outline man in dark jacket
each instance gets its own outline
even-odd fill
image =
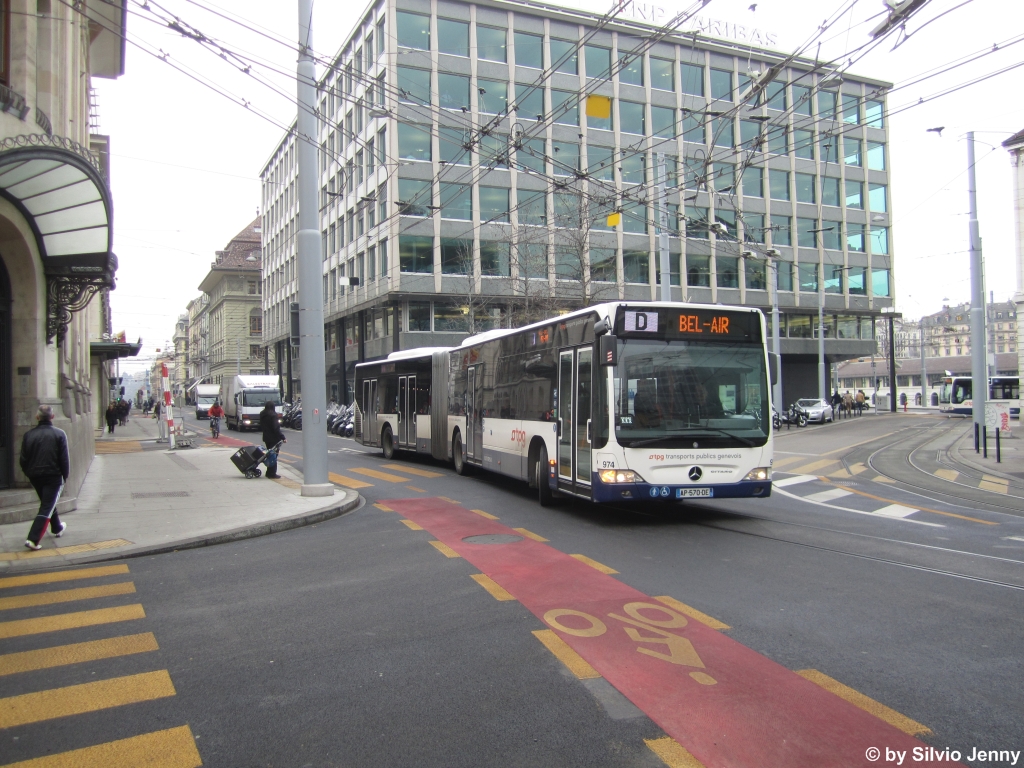
[[[275,404],[268,400],[260,414],[260,424],[264,446],[268,449],[268,454],[265,462],[267,469],[266,477],[272,479],[279,477],[277,473],[277,450],[270,450],[286,439],[281,431]]]
[[[60,537],[67,528],[67,524],[61,522],[56,512],[57,503],[64,485],[70,473],[70,462],[67,436],[62,430],[52,425],[53,412],[49,405],[44,404],[39,407],[37,417],[38,425],[24,435],[20,456],[20,467],[34,487],[40,500],[40,509],[32,524],[25,546],[32,550],[39,550],[48,525],[54,537]]]

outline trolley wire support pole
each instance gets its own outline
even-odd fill
[[[888,319],[889,348],[888,353],[889,361],[890,383],[890,412],[894,414],[897,413],[897,371],[896,367],[894,329],[895,313],[890,312]]]
[[[782,400],[782,368],[780,338],[780,321],[778,301],[778,262],[776,258],[772,258],[769,262],[772,282],[772,352],[776,357],[777,376],[773,389],[773,401],[780,412],[783,407]]]
[[[1001,457],[1000,434],[1000,429],[1001,428],[997,427],[995,433],[996,459],[996,463],[1001,463]]]
[[[666,185],[666,161],[665,154],[660,152],[656,154],[657,178],[658,220],[659,266],[661,279],[660,294],[661,301],[667,302],[671,301],[671,271],[669,245]]]
[[[172,401],[169,383],[169,377],[167,364],[163,363],[161,372],[164,403],[164,416],[166,420],[166,424],[169,448],[174,449],[175,445],[174,425],[172,407]]]
[[[303,466],[304,482],[301,489],[302,496],[332,496],[334,491],[328,480],[327,430],[325,425],[326,391],[323,312],[321,242],[319,227],[317,161],[317,122],[312,30],[312,0],[298,0],[298,19],[299,53],[297,65],[297,122],[299,229],[297,236],[297,258],[299,313],[302,352],[300,359],[303,405]]]
[[[983,432],[985,425],[986,403],[988,392],[986,308],[982,248],[978,218],[975,164],[974,131],[967,132],[968,172],[970,263],[971,285],[971,305],[970,309],[971,329],[972,385],[973,421]]]

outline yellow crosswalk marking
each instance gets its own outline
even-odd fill
[[[424,493],[426,492],[426,490],[418,487],[412,486],[407,486],[409,485],[405,486],[408,490]]]
[[[578,654],[553,631],[549,629],[532,631],[533,633],[556,658],[579,679],[594,679],[602,677],[591,665]]]
[[[129,572],[128,565],[119,565],[61,571],[12,577],[0,578],[0,588],[9,588],[91,578],[96,578],[104,576],[124,574]]]
[[[140,603],[131,605],[100,609],[13,621],[0,622],[0,639],[37,634],[108,623],[113,623],[145,618],[144,608]]]
[[[382,511],[389,512],[394,512],[394,509],[386,505],[379,502],[377,502],[372,505]]]
[[[571,554],[570,556],[605,574],[615,574],[619,573],[618,571],[600,563],[582,554]]]
[[[829,471],[834,471],[838,468],[841,468],[841,462],[830,459],[821,459],[786,471],[798,474],[825,474],[824,468],[830,467]]]
[[[301,488],[301,484],[291,479],[283,477],[279,477],[275,478],[272,478],[274,481],[283,486],[292,489],[297,489]]]
[[[983,480],[978,485],[979,489],[986,490],[997,493],[1004,494],[1004,495],[1008,493],[1008,485],[987,480]]]
[[[407,466],[403,464],[386,463],[379,466],[425,478],[434,478],[443,477],[444,473],[429,471]]]
[[[730,629],[730,626],[720,621],[669,596],[657,596],[654,599],[688,616],[697,620],[711,628],[717,630],[721,630]]]
[[[95,443],[95,452],[97,455],[130,453],[143,451],[140,441],[106,441],[100,440]]]
[[[982,480],[993,483],[998,484],[1008,485],[1008,481],[1007,479],[989,475],[984,473]]]
[[[352,489],[358,489],[368,487],[373,487],[373,484],[356,479],[350,478],[333,472],[329,472],[329,481],[335,484]]]
[[[47,548],[35,551],[14,552],[0,553],[0,561],[24,560],[57,556],[129,545],[134,542],[123,539],[110,540],[76,545],[51,549]]]
[[[705,768],[704,764],[698,760],[681,745],[669,736],[657,739],[645,739],[645,744],[670,768]]]
[[[22,652],[0,655],[0,676],[62,666],[107,658],[111,658],[158,650],[157,641],[152,633],[138,634]]]
[[[136,591],[134,584],[129,581],[103,585],[64,590],[36,593],[0,598],[0,610],[8,610],[20,608],[98,598],[115,595],[132,594]]]
[[[447,545],[439,541],[431,540],[429,543],[448,558],[460,558],[461,556],[457,552]]]
[[[0,699],[0,728],[7,728],[136,703],[175,695],[175,690],[167,670],[151,672],[53,689]]]
[[[866,464],[858,462],[849,466],[849,472],[854,475],[857,475],[867,470]]]
[[[938,469],[933,473],[940,478],[949,481],[956,481],[959,475],[959,472],[951,469]]]
[[[912,736],[928,734],[932,733],[931,729],[851,688],[816,670],[797,670],[797,674],[842,698],[857,707],[875,716],[896,728]]]
[[[407,482],[409,478],[404,477],[367,468],[348,468],[350,472],[375,478],[375,479],[393,482]]]
[[[803,456],[786,456],[781,458],[776,458],[773,462],[773,468],[777,469],[800,461],[804,461],[807,457]]]
[[[470,511],[483,517],[487,519],[494,520],[498,520],[498,517],[483,510],[474,509]]]
[[[524,528],[515,528],[514,530],[527,537],[536,541],[543,542],[548,542],[549,540],[543,537]]]
[[[440,500],[446,501],[453,504],[460,504],[462,503],[458,501],[445,496],[438,496],[437,498],[442,499]]]
[[[516,599],[513,596],[489,577],[483,574],[474,574],[470,576],[493,597],[499,601],[512,601]]]
[[[412,530],[423,530],[423,528],[412,520],[402,519],[401,522],[405,525]]]
[[[28,760],[9,765],[4,768],[140,768],[199,768],[202,764],[191,729],[188,725],[101,744],[94,746]]]

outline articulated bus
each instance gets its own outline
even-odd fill
[[[458,348],[405,350],[356,367],[355,439],[364,445],[380,447],[388,460],[400,449],[428,454],[452,462],[460,475],[476,467],[528,481],[545,507],[559,494],[603,502],[770,496],[773,453],[770,386],[776,364],[766,352],[764,316],[757,309],[661,302],[615,302],[596,305],[517,329],[492,330],[466,339]]]
[[[939,395],[940,412],[952,415],[972,416],[973,412],[972,392],[973,393],[972,376],[948,376],[943,379],[942,388]],[[1020,413],[1019,400],[1019,376],[997,376],[989,378],[989,401],[1000,401],[1009,402],[1011,418],[1019,418]]]

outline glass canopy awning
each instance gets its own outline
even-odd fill
[[[0,195],[16,207],[32,229],[48,282],[48,339],[63,339],[71,313],[85,307],[93,295],[102,288],[113,289],[117,260],[112,251],[112,207],[109,188],[91,152],[75,142],[57,136],[32,135],[11,137],[0,142]]]

